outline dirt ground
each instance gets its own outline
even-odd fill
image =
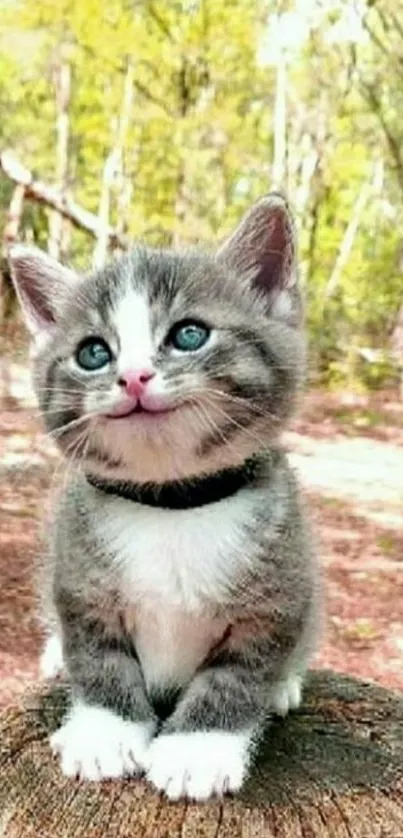
[[[375,680],[381,684],[403,690],[403,406],[390,394],[381,393],[369,398],[325,394],[314,390],[306,397],[303,409],[286,438],[292,462],[299,473],[306,497],[314,518],[326,582],[327,615],[323,641],[316,663]],[[30,682],[37,680],[40,635],[36,620],[32,579],[40,548],[40,523],[48,506],[51,477],[58,464],[55,453],[41,432],[24,369],[15,367],[12,372],[12,398],[0,411],[0,704],[7,703]]]

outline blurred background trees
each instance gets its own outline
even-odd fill
[[[287,190],[296,213],[300,234],[301,267],[307,295],[313,378],[329,385],[375,387],[400,380],[403,351],[403,7],[403,0],[179,0],[0,0],[0,234],[3,244],[1,305],[4,337],[16,315],[4,259],[9,243],[15,239],[31,241],[79,267],[100,266],[109,253],[137,237],[154,244],[213,243],[229,231],[250,203],[274,186]]]

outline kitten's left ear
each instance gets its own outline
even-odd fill
[[[12,279],[29,329],[34,338],[52,328],[56,322],[59,311],[72,290],[79,282],[79,277],[72,271],[64,267],[53,258],[36,247],[30,247],[23,245],[14,245],[8,255]]]
[[[244,276],[259,289],[269,296],[269,301],[280,300],[281,292],[292,288],[297,285],[296,246],[296,235],[294,221],[286,199],[279,193],[274,192],[261,199],[246,214],[237,229],[218,251],[217,258],[239,275]]]

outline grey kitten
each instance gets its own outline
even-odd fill
[[[97,780],[144,772],[150,781],[172,799],[182,796],[198,799],[239,790],[247,775],[254,749],[270,713],[285,714],[300,704],[302,683],[317,635],[319,600],[318,568],[293,474],[278,439],[291,412],[304,375],[305,351],[293,221],[283,197],[273,193],[253,206],[234,234],[214,256],[195,252],[178,253],[138,247],[95,274],[82,278],[35,249],[16,246],[10,256],[13,279],[33,337],[34,382],[47,429],[53,433],[70,466],[67,486],[55,512],[47,564],[47,620],[56,630],[72,689],[72,706],[64,724],[50,740],[65,775]]]

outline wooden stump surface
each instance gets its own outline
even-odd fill
[[[142,780],[105,782],[101,784],[83,783],[63,778],[48,745],[49,734],[59,725],[67,704],[67,689],[61,686],[26,696],[21,706],[9,708],[0,717],[0,838],[320,838],[403,838],[403,696],[354,679],[329,672],[311,673],[302,709],[285,720],[275,720],[269,727],[252,775],[239,796],[200,804],[187,802],[169,803]]]

